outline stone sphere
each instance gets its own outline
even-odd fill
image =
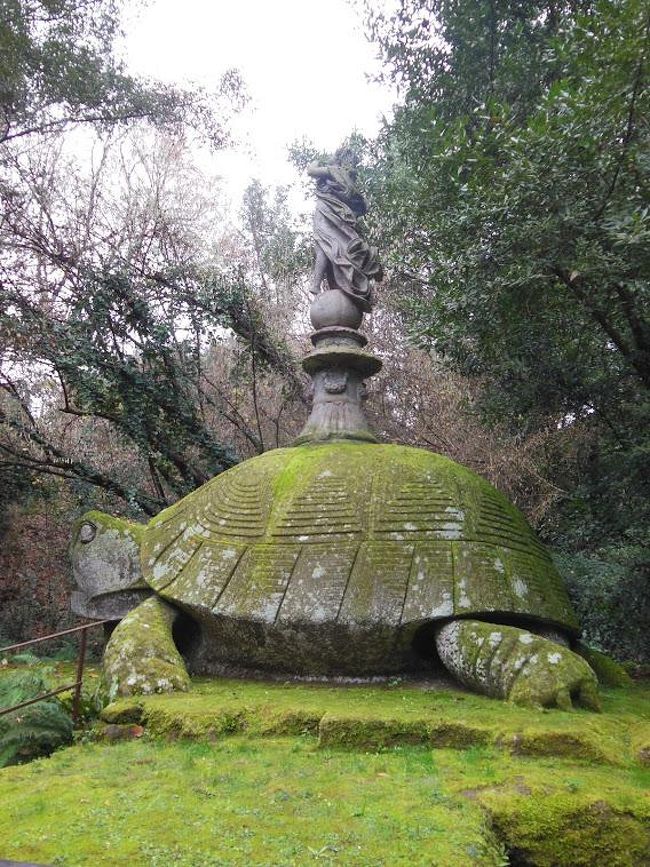
[[[363,312],[346,293],[337,289],[321,292],[311,304],[310,313],[312,325],[317,330],[327,327],[337,326],[358,329],[362,322]]]

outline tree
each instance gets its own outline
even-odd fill
[[[116,0],[0,0],[0,143],[55,132],[75,124],[100,125],[105,128],[136,121],[148,120],[167,127],[191,127],[214,146],[222,146],[227,136],[227,113],[243,96],[241,81],[234,70],[224,75],[214,95],[198,89],[186,91],[156,83],[144,82],[127,74],[115,55],[114,44],[119,33],[120,5]]]
[[[427,53],[403,36],[401,55],[394,42],[385,47],[406,90],[405,105],[386,134],[383,164],[389,179],[384,198],[392,236],[405,233],[410,243],[396,265],[414,280],[412,309],[419,333],[469,371],[488,371],[503,383],[534,370],[527,389],[516,390],[517,408],[582,412],[594,390],[602,392],[601,375],[650,387],[650,324],[647,319],[649,250],[647,198],[648,90],[649,19],[646,4],[528,4],[467,2],[426,4],[427,9],[441,17],[440,26],[423,18],[419,27],[435,33]],[[403,3],[402,10],[413,18],[415,3]]]
[[[390,248],[394,276],[405,288],[401,302],[416,341],[445,357],[459,371],[484,378],[483,408],[489,420],[508,420],[514,429],[531,432],[551,425],[572,428],[583,442],[577,459],[559,467],[571,491],[547,528],[549,538],[571,550],[625,561],[625,568],[635,575],[637,602],[650,574],[648,529],[650,384],[650,210],[649,115],[650,11],[644,2],[548,2],[401,0],[394,15],[370,11],[370,26],[384,53],[387,74],[402,87],[403,102],[377,144],[374,185],[384,246]]]
[[[177,133],[192,128],[216,148],[226,141],[228,117],[242,96],[241,82],[234,71],[223,77],[216,94],[184,90],[138,80],[127,74],[112,49],[119,30],[119,4],[110,0],[2,0],[0,23],[0,104],[1,290],[2,400],[0,412],[4,435],[1,470],[11,497],[25,496],[31,471],[43,470],[86,479],[124,497],[130,490],[115,478],[72,458],[46,427],[51,386],[48,374],[55,370],[65,392],[66,412],[91,415],[87,394],[74,405],[75,378],[82,379],[87,392],[94,387],[87,357],[92,340],[97,350],[111,325],[110,316],[109,286],[120,289],[126,308],[121,324],[123,371],[105,364],[101,388],[106,390],[111,376],[120,380],[123,389],[139,364],[129,351],[126,330],[137,306],[140,331],[153,328],[162,341],[161,323],[135,299],[134,275],[123,262],[97,257],[91,262],[86,255],[103,231],[90,223],[101,208],[97,206],[99,169],[84,190],[94,204],[85,211],[85,225],[67,197],[74,189],[73,177],[63,180],[59,169],[70,129],[83,126],[106,133],[120,126],[146,121]],[[188,409],[179,422],[201,439],[200,427]],[[214,460],[233,461],[231,453],[202,441]],[[182,476],[180,457],[167,455],[163,460],[176,467],[175,488]],[[139,506],[150,510],[158,497],[134,495]],[[56,180],[61,194],[58,200],[52,185]],[[36,396],[33,390],[40,385],[46,391]],[[155,359],[162,369],[164,353]],[[168,346],[166,369],[171,377]],[[100,400],[95,409],[106,411]],[[96,331],[88,324],[94,316]],[[149,401],[156,399],[150,388]]]
[[[216,212],[204,191],[205,181],[188,162],[185,140],[189,130],[215,148],[228,140],[228,119],[244,98],[241,82],[234,70],[223,76],[215,93],[175,88],[131,77],[114,54],[121,5],[113,0],[3,0],[0,28],[0,346],[0,470],[14,497],[26,495],[26,480],[48,474],[97,486],[149,515],[238,460],[232,442],[238,438],[257,451],[264,449],[259,411],[253,426],[216,375],[207,375],[215,345],[239,338],[256,375],[265,366],[279,371],[292,395],[301,388],[285,345],[263,324],[250,272],[240,254],[246,244],[238,239],[231,259],[208,250]],[[123,131],[137,125],[141,149]],[[164,132],[157,142],[146,131],[145,122]],[[82,154],[90,156],[90,170],[84,172]],[[75,134],[80,127],[88,128],[88,136]],[[205,214],[212,216],[213,225],[206,228]],[[103,450],[91,447],[103,440]]]
[[[256,265],[257,245],[273,241],[250,217],[248,234],[238,234],[226,225],[215,201],[216,191],[193,167],[181,142],[164,140],[135,147],[127,136],[97,147],[95,164],[88,174],[59,148],[39,149],[13,164],[24,195],[7,203],[6,235],[0,231],[2,282],[0,382],[5,396],[0,412],[4,435],[0,439],[0,468],[50,474],[99,486],[150,515],[239,460],[231,444],[236,430],[256,452],[264,450],[263,419],[255,403],[259,382],[269,368],[282,378],[289,400],[301,392],[301,384],[286,345],[269,330],[261,315],[255,275],[261,269],[263,286],[273,280],[263,261]],[[234,347],[233,334],[248,348],[248,366],[252,366],[253,419],[234,401],[229,382],[218,382],[211,361],[219,344]],[[117,462],[109,469],[105,456],[84,453],[59,417],[77,418],[86,428],[75,428],[86,442],[99,421],[137,453],[140,469],[134,473],[132,461]],[[277,207],[276,226],[283,231],[287,268],[292,236]]]

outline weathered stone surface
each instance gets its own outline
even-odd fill
[[[379,359],[361,349],[353,339],[337,340],[331,338],[329,329],[315,333],[312,337],[316,342],[316,348],[303,359],[303,367],[313,380],[313,404],[311,413],[294,444],[298,444],[346,440],[376,443],[377,439],[371,430],[363,410],[363,402],[367,393],[365,379],[379,371],[382,365]]]
[[[179,614],[176,610],[157,597],[151,597],[128,614],[116,627],[106,647],[103,663],[104,685],[110,697],[188,690],[189,678],[182,658],[175,645],[172,634],[172,625]]]
[[[458,616],[489,621],[529,627],[562,641],[578,632],[564,587],[551,561],[520,513],[484,480],[448,459],[419,449],[348,441],[275,450],[243,463],[221,475],[133,532],[125,522],[92,520],[97,529],[93,538],[74,545],[78,573],[91,563],[89,574],[109,576],[98,588],[107,595],[110,581],[119,593],[150,587],[166,602],[192,619],[176,623],[176,639],[192,674],[218,673],[224,665],[308,675],[343,674],[361,676],[431,669],[435,628]],[[162,655],[184,684],[178,657],[171,659],[171,623],[150,603],[125,618],[109,644],[106,661],[109,682],[123,688],[151,689],[168,675],[151,669],[142,682],[128,685],[142,659],[153,660],[153,652],[132,650],[141,618],[155,616],[157,633]],[[491,693],[511,697],[512,688],[484,674]],[[115,567],[112,545],[126,538],[127,552]],[[133,566],[134,551],[140,538],[142,575]],[[125,567],[127,579],[112,574]]]
[[[330,289],[317,295],[310,307],[310,316],[312,324],[315,329],[320,329],[332,326],[340,326],[353,329],[358,329],[362,322],[363,312],[347,294],[338,289]]]
[[[207,581],[207,563],[218,577],[211,586],[217,595],[211,610],[267,622],[278,619],[289,623],[312,619],[305,605],[295,601],[309,579],[313,605],[323,584],[332,620],[386,622],[398,625],[451,616],[502,613],[519,614],[573,631],[578,630],[563,584],[551,561],[520,513],[484,480],[448,459],[422,450],[396,446],[339,443],[276,450],[240,464],[152,520],[143,541],[143,571],[148,582],[168,598],[195,607],[197,584]]]
[[[324,280],[330,290],[341,290],[361,311],[370,312],[372,305],[372,281],[380,282],[383,276],[376,249],[368,245],[359,228],[358,219],[366,213],[366,203],[357,186],[357,176],[351,152],[344,150],[338,151],[330,165],[312,164],[307,171],[317,182],[316,192],[317,202],[313,220],[316,258],[310,291],[317,296]]]
[[[73,593],[71,603],[73,611],[83,617],[102,619],[121,619],[136,605],[152,593],[144,580],[140,564],[140,547],[145,528],[141,525],[112,517],[97,511],[87,512],[74,526],[70,551],[74,577],[78,590]]]
[[[438,652],[447,669],[466,685],[483,693],[526,705],[557,706],[565,710],[571,709],[572,699],[593,710],[599,710],[596,676],[585,660],[568,649],[524,629],[472,620],[455,620],[441,627],[435,640]]]
[[[309,674],[366,674],[404,671],[422,664],[412,650],[413,637],[425,624],[458,616],[521,619],[522,625],[534,621],[570,634],[577,628],[563,585],[551,561],[520,514],[484,480],[445,458],[412,448],[354,443],[339,443],[275,450],[233,468],[152,520],[142,541],[142,560],[145,579],[169,601],[180,606],[201,624],[201,640],[190,666],[204,674],[223,663]]]

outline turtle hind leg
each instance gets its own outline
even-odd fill
[[[523,629],[473,620],[454,620],[443,625],[436,631],[436,645],[440,659],[448,670],[460,681],[477,692],[526,705],[550,707],[554,706],[567,710],[571,709],[573,701],[595,711],[600,710],[596,677],[586,661],[562,645]]]
[[[113,631],[105,650],[103,662],[103,680],[111,699],[117,696],[188,690],[190,683],[189,676],[182,658],[174,642],[172,629],[178,614],[176,610],[156,596],[152,596],[128,613]]]

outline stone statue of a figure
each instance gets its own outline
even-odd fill
[[[368,245],[360,233],[359,220],[367,211],[365,200],[356,186],[357,173],[354,168],[353,156],[348,149],[340,149],[335,155],[333,163],[328,165],[311,164],[307,170],[309,175],[316,179],[317,204],[314,215],[314,230],[316,257],[310,292],[318,296],[325,279],[329,289],[338,289],[347,294],[362,311],[370,312],[372,305],[372,281],[381,281],[383,275],[376,249]]]

